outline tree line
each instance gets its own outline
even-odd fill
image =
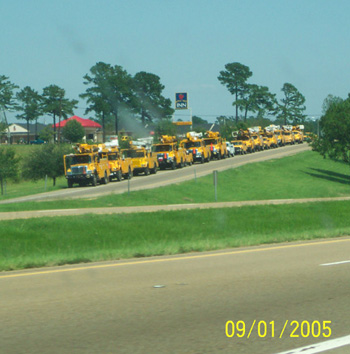
[[[114,121],[114,130],[118,135],[120,115],[127,109],[131,115],[140,120],[144,125],[158,119],[172,117],[174,110],[171,106],[171,100],[164,97],[162,93],[165,87],[161,84],[160,77],[154,74],[141,71],[132,76],[120,66],[100,62],[91,67],[90,72],[83,77],[84,83],[87,87],[85,92],[79,96],[87,102],[86,115],[93,111],[96,121],[102,123],[103,137],[105,141],[105,123],[113,117]],[[0,75],[0,107],[6,119],[6,111],[14,111],[19,112],[15,117],[25,120],[29,131],[29,122],[37,122],[38,118],[46,114],[52,116],[53,120],[54,132],[56,133],[56,122],[69,117],[77,107],[78,101],[74,99],[68,99],[64,89],[56,85],[50,85],[44,88],[42,94],[28,86],[15,93],[19,87],[13,83],[4,75]],[[4,131],[4,124],[0,129]],[[58,141],[60,134],[58,130]],[[29,133],[27,139],[29,143]]]
[[[246,122],[248,117],[253,117],[257,119],[266,118],[266,116],[270,116],[284,124],[300,124],[304,122],[306,118],[305,112],[305,98],[294,85],[285,82],[281,90],[284,95],[279,102],[275,94],[271,93],[267,86],[263,86],[248,82],[248,80],[253,74],[249,67],[237,62],[225,64],[225,70],[221,71],[218,79],[222,85],[224,85],[233,96],[233,102],[232,104],[235,108],[235,123],[238,124],[239,120]]]
[[[335,160],[340,160],[346,163],[350,163],[350,92],[347,98],[343,99],[339,97],[331,95],[327,96],[323,103],[323,114],[320,119],[319,122],[318,136],[314,140],[312,144],[313,149],[319,152],[324,158],[328,157]]]
[[[118,135],[120,118],[126,112],[130,116],[141,122],[143,126],[170,119],[174,113],[171,100],[163,95],[164,86],[161,82],[160,77],[155,74],[142,71],[132,76],[121,66],[98,62],[89,71],[83,78],[86,91],[78,96],[88,104],[84,114],[94,113],[94,119],[102,125],[103,137],[105,141],[106,124],[109,131],[113,130]],[[269,116],[280,121],[285,124],[294,123],[301,123],[305,121],[305,99],[295,86],[289,83],[285,83],[282,88],[284,96],[279,102],[275,94],[271,93],[267,87],[247,82],[252,76],[252,72],[249,67],[237,62],[225,64],[225,70],[219,72],[218,81],[228,89],[233,96],[233,105],[235,109],[235,116],[225,117],[226,116],[217,117],[217,122],[232,122],[238,125],[239,121],[245,122],[250,118],[260,119]],[[0,75],[0,108],[6,118],[6,111],[12,110],[19,113],[15,116],[26,121],[28,132],[30,122],[37,122],[38,118],[44,115],[49,115],[53,118],[54,133],[59,141],[61,131],[56,132],[55,124],[73,114],[78,104],[77,100],[67,98],[65,89],[53,84],[43,88],[41,93],[28,86],[16,92],[19,87],[13,83],[4,75]],[[0,131],[4,130],[2,125]],[[29,132],[27,139],[29,143]]]

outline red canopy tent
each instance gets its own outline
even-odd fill
[[[55,126],[57,129],[60,125],[60,128],[64,127],[68,121],[72,120],[76,120],[77,121],[85,128],[102,128],[102,126],[98,123],[94,121],[87,119],[82,118],[77,116],[73,116],[69,118],[60,122],[61,123],[56,123]]]

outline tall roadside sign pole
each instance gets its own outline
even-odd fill
[[[190,112],[190,121],[188,122],[182,122],[187,124],[183,124],[185,125],[189,125],[191,126],[190,129],[192,129],[192,109],[189,107],[188,100],[188,96],[187,92],[182,92],[178,93],[175,93],[175,110],[189,110]]]

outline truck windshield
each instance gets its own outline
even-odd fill
[[[204,141],[206,146],[211,144],[215,144],[213,145],[217,144],[217,139],[205,139]]]
[[[119,154],[117,153],[109,153],[108,156],[108,160],[113,161],[117,160],[118,158],[119,160]]]
[[[91,156],[89,155],[83,154],[85,155],[68,155],[65,157],[66,167],[69,168],[73,165],[86,164],[91,163]]]
[[[172,151],[172,145],[156,145],[152,146],[152,152],[157,152]]]
[[[89,155],[75,155],[72,157],[72,161],[71,163],[72,165],[81,164],[86,164],[91,163],[91,156]]]
[[[191,142],[187,142],[184,144],[186,149],[193,147],[200,147],[201,145],[202,144],[198,141],[194,142],[189,141]]]
[[[126,150],[122,152],[124,153],[126,157],[135,158],[145,157],[144,151],[140,150],[139,151],[135,150]]]

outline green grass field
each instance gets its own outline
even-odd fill
[[[211,250],[279,242],[341,236],[350,234],[350,222],[348,216],[350,201],[311,203],[273,206],[269,205],[218,209],[111,215],[94,215],[1,221],[0,246],[0,270],[8,270],[74,263],[181,253],[195,251]],[[225,201],[315,197],[350,196],[349,166],[343,163],[324,159],[314,152],[310,151],[293,156],[260,163],[251,164],[219,173],[218,201]],[[112,195],[92,200],[79,200],[1,205],[0,210],[28,210],[35,209],[138,205],[214,202],[214,193],[211,175],[199,179],[154,190],[133,192],[129,195]]]
[[[0,270],[7,270],[116,259],[160,255],[166,255],[196,251],[213,250],[244,246],[346,235],[350,233],[350,224],[348,216],[350,202],[330,202],[272,206],[255,206],[207,210],[180,211],[113,215],[94,215],[48,218],[1,221],[0,252]]]

